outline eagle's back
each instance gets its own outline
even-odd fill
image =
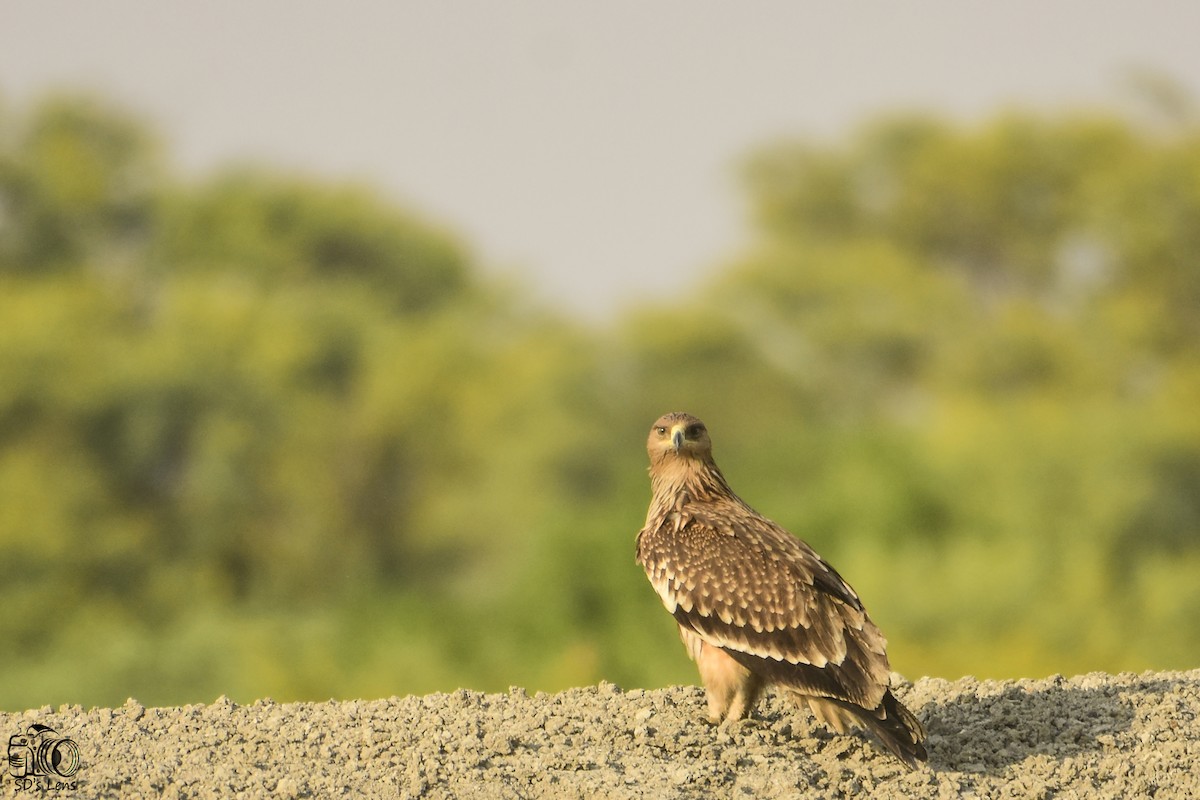
[[[868,617],[855,591],[813,549],[730,493],[729,497],[664,504],[658,514],[652,513],[637,539],[637,558],[666,607],[680,623],[769,681],[810,693],[875,707],[886,690],[890,670],[885,652],[886,640]]]

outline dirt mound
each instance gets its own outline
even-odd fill
[[[259,797],[546,798],[873,797],[1125,797],[1200,798],[1200,676],[1197,672],[1105,675],[1000,682],[926,679],[898,686],[897,694],[924,722],[929,734],[930,766],[910,773],[863,735],[835,736],[778,697],[768,697],[755,719],[725,730],[705,723],[702,691],[693,687],[624,691],[610,684],[532,696],[519,689],[495,695],[467,691],[372,701],[279,704],[267,699],[242,707],[222,698],[210,705],[147,709],[131,699],[123,707],[84,710],[76,705],[0,714],[0,737],[8,737],[9,764],[0,773],[0,797],[17,796],[49,785],[59,797]],[[21,769],[48,774],[14,778]]]

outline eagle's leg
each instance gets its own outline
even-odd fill
[[[729,723],[744,719],[750,714],[760,695],[763,687],[762,680],[719,648],[703,643],[696,661],[706,691],[709,719],[714,724]]]
[[[816,720],[823,723],[840,734],[844,734],[854,727],[860,725],[852,714],[827,699],[794,692],[790,693],[797,706],[802,708],[806,703]]]

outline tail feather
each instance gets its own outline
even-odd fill
[[[889,690],[884,695],[879,706],[872,710],[838,699],[805,695],[798,696],[806,701],[816,717],[840,733],[845,733],[849,725],[857,725],[870,730],[886,749],[894,755],[910,769],[915,769],[919,763],[927,760],[924,729],[919,721]]]

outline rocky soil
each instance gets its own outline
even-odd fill
[[[213,704],[147,709],[132,699],[120,708],[50,707],[0,715],[0,736],[20,764],[58,770],[74,774],[16,778],[11,773],[21,767],[0,762],[0,796],[119,797],[216,798],[252,797],[523,798],[770,798],[774,797],[977,798],[1200,797],[1200,670],[1179,673],[1103,674],[1003,682],[927,679],[901,684],[896,692],[924,722],[929,734],[930,764],[911,773],[864,735],[836,736],[779,697],[768,697],[756,718],[724,730],[704,722],[703,692],[695,687],[624,691],[610,684],[531,696],[518,688],[502,695],[466,691],[368,701],[280,704],[267,699],[242,707],[222,697]]]

